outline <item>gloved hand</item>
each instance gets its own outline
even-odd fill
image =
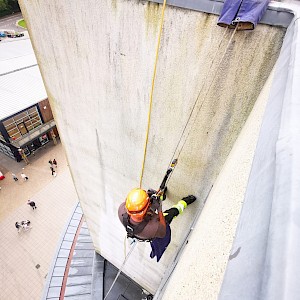
[[[157,194],[153,194],[150,199],[151,203],[151,207],[153,210],[154,211],[158,210],[159,212],[159,208],[161,207],[161,201],[159,199],[156,195]]]
[[[147,192],[148,196],[151,198],[154,193],[155,195],[157,191],[153,189],[148,189]]]

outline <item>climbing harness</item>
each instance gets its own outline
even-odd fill
[[[126,230],[127,234],[127,238],[134,238],[138,240],[139,241],[145,242],[146,241],[150,243],[151,239],[143,239],[138,236],[138,234],[142,232],[151,219],[156,216],[156,211],[160,204],[159,205],[159,200],[154,190],[150,198],[150,205],[144,218],[143,221],[135,225],[130,222],[130,217],[128,213],[126,211],[122,216],[122,223]]]
[[[122,216],[122,222],[127,232],[127,238],[135,238],[139,241],[146,241],[150,243],[151,239],[142,239],[138,237],[138,234],[143,231],[145,227],[152,218],[152,217],[156,215],[156,211],[160,205],[158,201],[162,201],[166,199],[166,195],[167,188],[166,184],[173,171],[177,164],[177,159],[174,159],[171,163],[167,170],[158,190],[158,191],[151,189],[148,190],[147,193],[150,198],[150,205],[146,214],[146,216],[143,221],[135,225],[130,222],[130,216],[126,211]]]

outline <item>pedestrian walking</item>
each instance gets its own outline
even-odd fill
[[[28,231],[27,230],[32,228],[33,227],[29,225],[32,223],[28,220],[24,220],[26,221],[16,222],[15,221],[15,226],[18,232],[18,233],[23,229],[24,231]]]
[[[52,174],[52,176],[56,177],[57,174],[56,173],[53,167],[50,167]]]
[[[18,181],[18,176],[17,178],[16,174],[12,173],[13,180],[16,182]]]
[[[30,200],[28,200],[27,204],[31,206],[33,210],[37,208],[34,201]]]
[[[53,164],[57,169],[57,162],[54,158],[53,160]]]
[[[29,179],[27,175],[22,172],[21,175],[22,179],[25,181],[27,181]]]
[[[19,233],[21,229],[21,223],[17,222],[16,221],[15,226],[18,232]]]
[[[50,168],[53,167],[53,163],[52,160],[49,160],[48,163],[50,164]]]
[[[21,221],[21,225],[22,229],[24,229],[26,231],[29,229],[33,228],[29,225],[32,223],[28,220],[24,221]]]

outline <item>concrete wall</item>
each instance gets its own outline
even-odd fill
[[[117,219],[117,208],[131,188],[138,186],[141,170],[150,90],[161,9],[160,5],[142,1],[101,1],[19,0],[26,20],[54,114],[67,155],[75,184],[96,250],[118,267],[123,263],[125,231]],[[201,93],[195,110],[200,112],[192,116],[190,133],[169,186],[169,198],[164,204],[165,209],[187,194],[195,194],[199,200],[172,224],[172,241],[160,264],[149,259],[150,245],[142,243],[135,249],[123,271],[151,292],[155,292],[166,269],[176,254],[177,248],[190,225],[197,209],[202,209],[204,196],[215,181],[277,58],[285,30],[264,25],[251,32],[236,32],[225,54],[232,33],[216,26],[217,16],[167,6],[159,57],[148,150],[143,186],[157,188],[162,178],[196,98]],[[225,52],[224,60],[219,62]]]

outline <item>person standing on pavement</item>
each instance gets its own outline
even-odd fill
[[[26,232],[27,230],[32,228],[33,227],[29,225],[32,223],[28,220],[24,221],[21,221],[21,226]]]
[[[56,173],[53,167],[52,166],[50,167],[52,174],[52,176],[56,177],[57,174]]]
[[[25,181],[27,181],[29,179],[27,175],[22,172],[21,175],[22,179]]]
[[[52,160],[49,160],[48,163],[50,164],[50,168],[53,167],[53,163]]]
[[[54,158],[53,160],[53,164],[57,169],[57,162]]]
[[[18,181],[18,176],[17,178],[16,174],[12,173],[13,180],[16,182]]]
[[[19,233],[21,229],[21,225],[18,221],[17,223],[16,221],[15,226],[18,232]]]
[[[30,200],[28,200],[27,204],[31,206],[33,210],[37,208],[34,201]]]

